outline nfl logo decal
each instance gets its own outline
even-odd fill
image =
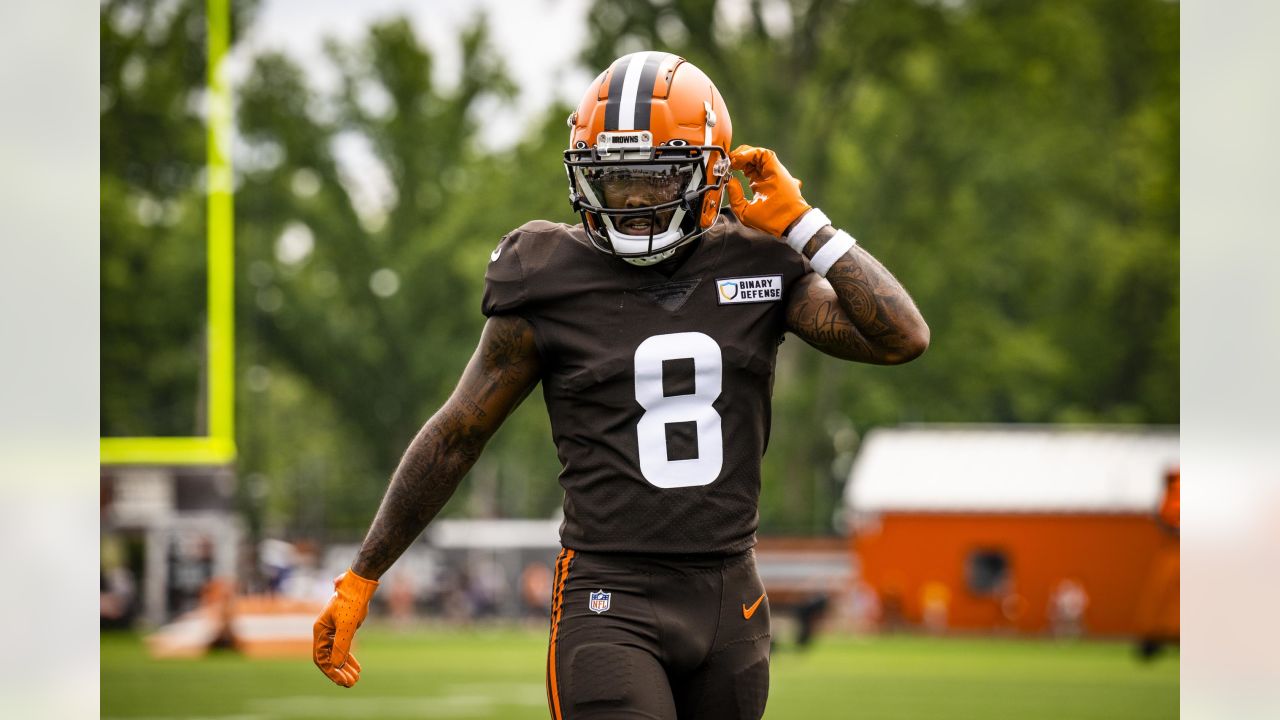
[[[590,593],[589,600],[589,609],[598,614],[609,610],[611,605],[611,593],[599,590]]]

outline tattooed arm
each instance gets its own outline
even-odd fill
[[[830,268],[825,279],[814,272],[805,275],[794,290],[787,311],[788,329],[822,352],[844,359],[879,364],[901,364],[918,357],[929,346],[930,332],[928,326],[905,289],[890,272],[865,250],[856,244]],[[811,258],[835,232],[830,225],[818,231],[804,248],[804,255]]]
[[[905,363],[922,354],[929,344],[929,328],[902,285],[866,251],[855,245],[830,267],[824,278],[815,273],[804,276],[793,290],[787,309],[787,328],[823,352],[844,359],[881,364]],[[814,211],[816,222],[829,222],[823,214],[811,207],[800,194],[801,183],[788,172],[771,149],[742,145],[730,152],[731,168],[744,172],[754,196],[748,202],[738,181],[727,182],[726,193],[733,212],[744,224],[781,239]],[[837,231],[828,224],[812,234],[802,251],[810,260]]]
[[[537,384],[541,370],[530,324],[515,316],[493,316],[487,321],[480,342],[450,398],[421,428],[403,455],[351,570],[365,578],[378,579],[411,544],[452,495],[460,481],[478,457],[489,438]]]

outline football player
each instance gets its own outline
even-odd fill
[[[662,52],[637,52],[618,59],[595,79],[572,116],[565,159],[571,202],[581,224],[532,221],[506,235],[491,254],[482,306],[487,319],[477,348],[448,402],[426,422],[405,452],[360,551],[315,626],[315,663],[336,683],[350,687],[362,669],[348,650],[380,577],[440,510],[508,414],[541,382],[560,462],[564,496],[563,548],[554,567],[552,612],[546,674],[550,713],[555,718],[760,718],[767,694],[771,610],[754,562],[761,460],[769,435],[771,394],[777,347],[788,330],[822,352],[853,361],[896,365],[920,356],[929,343],[929,329],[902,285],[849,235],[804,201],[797,181],[770,150],[743,145],[730,152],[732,125],[724,100],[706,74],[682,58]],[[742,170],[754,193],[749,202],[730,169]]]

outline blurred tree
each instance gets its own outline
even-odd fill
[[[1178,419],[1178,5],[1162,0],[973,0],[947,3],[892,0],[668,0],[650,3],[597,0],[590,10],[583,62],[594,71],[631,49],[656,48],[683,54],[714,77],[733,112],[736,142],[772,146],[805,185],[806,198],[826,210],[901,277],[932,324],[933,344],[924,358],[901,368],[872,368],[828,359],[793,340],[782,345],[761,513],[765,532],[827,531],[858,435],[873,427],[911,421],[1176,423]],[[481,118],[504,107],[514,90],[478,19],[462,36],[460,72],[446,83],[405,20],[379,23],[353,45],[328,45],[339,80],[335,89],[312,88],[304,70],[278,54],[257,58],[240,88],[237,208],[241,470],[268,526],[290,534],[357,533],[365,527],[404,444],[450,392],[484,321],[477,310],[488,253],[503,233],[534,217],[570,221],[560,164],[567,107],[550,107],[514,148],[495,150],[480,143]],[[203,308],[203,4],[113,0],[103,4],[102,133],[103,433],[192,432]],[[497,436],[446,513],[545,515],[559,504],[558,469],[540,397],[536,392]],[[240,24],[254,3],[235,4]]]
[[[762,522],[768,532],[828,529],[841,478],[830,471],[837,452],[833,439],[849,430],[910,421],[1178,423],[1178,5],[1163,0],[1075,1],[976,0],[962,3],[805,0],[673,0],[651,3],[598,0],[588,14],[587,66],[601,68],[626,51],[652,47],[682,54],[714,78],[733,113],[735,142],[771,146],[805,185],[806,198],[843,224],[904,281],[932,326],[932,347],[922,359],[899,369],[852,366],[785,344],[775,394],[774,435],[767,461]],[[814,433],[815,417],[827,432]]]
[[[207,72],[205,0],[105,0],[100,7],[100,74],[101,428],[102,436],[196,435],[206,431],[199,389],[203,351],[205,239],[205,210],[202,184],[206,150],[203,97]],[[251,20],[257,0],[232,0],[232,38]]]
[[[373,25],[361,41],[349,46],[330,42],[326,49],[341,77],[335,92],[311,89],[304,71],[282,55],[259,56],[242,90],[239,115],[245,152],[239,164],[244,182],[238,191],[239,261],[249,273],[239,295],[249,351],[264,367],[284,368],[321,394],[334,413],[330,429],[363,457],[341,460],[343,477],[325,485],[329,522],[355,531],[366,526],[401,452],[422,423],[446,399],[474,347],[483,321],[478,308],[487,255],[503,234],[535,214],[553,216],[551,198],[531,189],[545,187],[543,171],[559,173],[558,155],[533,160],[523,148],[488,156],[475,142],[481,113],[510,98],[514,88],[489,42],[484,18],[478,18],[462,35],[461,73],[454,87],[441,86],[432,74],[432,55],[402,18]],[[480,515],[546,515],[558,504],[557,465],[544,418],[536,408],[521,410],[496,439],[449,511]],[[267,466],[280,447],[263,447],[264,437],[245,437],[245,463]],[[543,135],[534,130],[532,140],[542,148]],[[563,127],[563,115],[549,126]]]

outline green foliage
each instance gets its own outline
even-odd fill
[[[725,96],[734,120],[735,142],[772,147],[805,186],[805,197],[850,231],[905,283],[932,327],[932,345],[924,357],[903,368],[852,366],[787,344],[778,380],[773,441],[766,460],[764,526],[771,530],[822,531],[838,503],[828,470],[836,454],[830,429],[849,417],[858,430],[910,421],[1177,423],[1178,419],[1178,6],[1161,0],[928,3],[893,0],[786,2],[787,23],[767,23],[764,3],[754,2],[736,26],[714,2],[635,3],[599,0],[590,14],[594,42],[583,54],[588,65],[604,68],[621,48],[657,48],[684,55],[708,72]]]
[[[193,435],[205,432],[198,399],[203,352],[205,211],[201,186],[205,157],[205,126],[200,105],[206,74],[205,1],[107,0],[100,5],[100,113],[101,353],[101,433],[105,436],[140,435]],[[256,1],[232,1],[233,35],[250,18]]]
[[[303,70],[281,55],[260,56],[241,92],[240,125],[248,156],[238,197],[238,262],[248,269],[248,283],[241,286],[239,317],[252,319],[241,340],[267,361],[306,382],[336,413],[330,441],[342,445],[355,474],[331,484],[323,471],[312,479],[329,504],[351,512],[327,515],[330,524],[354,532],[367,524],[389,474],[418,427],[446,399],[474,347],[483,320],[478,311],[483,274],[489,251],[503,234],[535,214],[550,214],[555,209],[527,189],[510,160],[485,154],[475,143],[480,107],[509,99],[513,88],[480,20],[464,33],[462,71],[455,87],[438,87],[431,77],[432,56],[404,19],[373,25],[363,39],[349,47],[330,42],[327,51],[341,78],[336,93],[310,88]],[[525,410],[512,419],[471,474],[464,500],[452,503],[447,511],[477,514],[547,514],[556,502],[556,462],[547,439],[546,422]],[[339,149],[364,149],[357,157],[382,178],[382,197],[360,197]],[[245,451],[248,467],[269,464],[274,447]],[[289,433],[287,429],[246,418],[256,433]],[[308,423],[306,406],[298,405],[298,422]],[[554,155],[549,163],[526,163],[557,171]]]
[[[895,369],[849,364],[822,356],[793,339],[783,345],[776,382],[773,432],[765,469],[762,527],[767,532],[828,532],[851,451],[870,427],[916,421],[1177,423],[1178,419],[1178,5],[1160,0],[978,0],[964,3],[792,0],[786,3],[597,0],[590,11],[583,64],[594,72],[633,48],[656,48],[683,54],[715,79],[732,111],[736,142],[772,147],[805,186],[805,194],[895,272],[916,299],[932,329],[932,348],[919,360]],[[570,221],[560,161],[567,108],[551,107],[513,149],[489,150],[477,142],[478,121],[516,93],[480,18],[463,34],[460,73],[444,82],[433,73],[434,56],[403,20],[382,21],[353,44],[327,47],[340,80],[333,91],[313,87],[306,72],[282,55],[259,56],[238,92],[237,214],[241,472],[263,486],[245,498],[260,520],[287,532],[358,531],[366,524],[402,448],[449,393],[480,332],[479,296],[488,253],[505,232],[534,217]],[[203,301],[203,206],[198,192],[204,144],[196,97],[203,79],[202,26],[183,2],[174,21],[150,32],[117,20],[124,6],[151,13],[158,4],[120,1],[103,5],[103,433],[189,431],[197,396]],[[545,515],[558,505],[557,464],[541,402],[536,393],[496,437],[446,513]],[[356,183],[352,172],[372,173],[375,183]],[[301,487],[320,494],[304,509]]]

